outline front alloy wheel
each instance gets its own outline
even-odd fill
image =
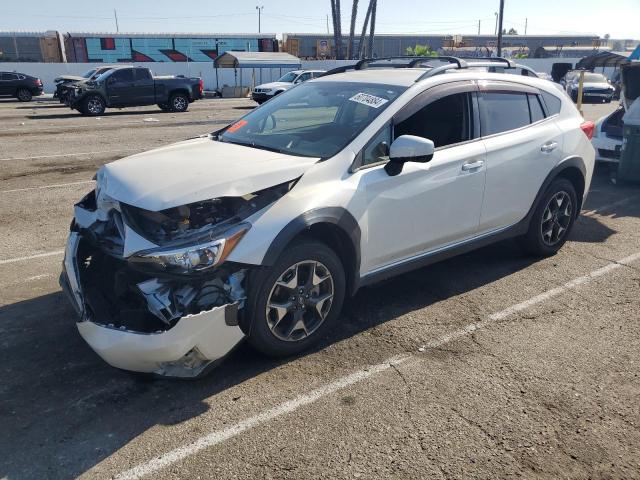
[[[295,341],[303,339],[314,333],[321,326],[330,310],[334,293],[334,283],[331,274],[325,265],[320,262],[310,260],[297,263],[289,267],[273,286],[269,295],[269,300],[266,307],[266,317],[269,328],[275,337],[283,341]]]
[[[287,247],[271,267],[256,270],[249,280],[249,288],[243,316],[240,325],[248,336],[248,341],[258,350],[268,355],[278,357],[296,354],[310,347],[321,339],[338,319],[344,298],[346,287],[345,274],[342,262],[335,252],[324,243],[311,239],[301,239]]]

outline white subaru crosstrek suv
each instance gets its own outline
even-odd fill
[[[551,256],[565,243],[590,187],[595,153],[589,141],[594,123],[584,121],[569,98],[550,82],[530,76],[481,72],[477,68],[493,64],[446,58],[444,65],[428,66],[439,61],[429,58],[427,67],[416,59],[401,68],[385,68],[386,60],[364,61],[297,86],[215,133],[128,157],[103,166],[97,173],[96,188],[76,205],[60,281],[79,315],[78,331],[96,352],[110,364],[123,369],[189,378],[204,373],[244,338],[257,349],[269,355],[290,355],[308,348],[339,323],[343,301],[365,285],[510,237],[516,237],[530,255]]]

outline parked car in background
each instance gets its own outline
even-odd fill
[[[627,110],[635,102],[639,102],[640,92],[640,63],[634,62],[621,67],[620,84],[620,95],[621,103],[620,107],[613,112],[599,119],[596,123],[592,144],[595,148],[597,161],[619,163],[623,141],[624,117]]]
[[[191,78],[180,76],[170,76],[154,77],[148,68],[127,66],[111,68],[93,80],[84,81],[73,85],[70,92],[66,95],[65,102],[70,108],[75,109],[86,115],[100,115],[108,108],[119,108],[157,104],[162,111],[185,112],[188,108],[189,104],[203,97],[203,80],[197,77]]]
[[[66,96],[71,90],[71,86],[83,82],[95,80],[98,77],[103,73],[115,67],[116,66],[103,66],[86,71],[82,76],[64,75],[59,76],[54,79],[56,86],[53,96],[53,98],[58,98],[61,103],[65,103]]]
[[[96,188],[77,204],[67,245],[61,284],[79,315],[77,326],[81,335],[102,358],[118,368],[187,378],[199,375],[246,337],[251,345],[270,356],[288,356],[312,347],[338,323],[342,302],[363,286],[514,236],[529,255],[553,256],[567,240],[590,187],[595,155],[589,140],[593,127],[553,83],[531,76],[489,73],[474,69],[495,64],[456,59],[456,63],[427,68],[411,67],[344,67],[291,89],[217,132],[106,164],[96,174]],[[457,68],[457,74],[440,74]]]
[[[609,103],[613,98],[615,92],[615,88],[603,74],[588,72],[584,72],[583,87],[583,102],[586,103],[590,101],[600,103]],[[580,72],[575,72],[566,82],[566,91],[573,101],[577,103],[579,88],[580,76]]]
[[[320,76],[326,72],[323,70],[295,70],[287,73],[275,82],[267,83],[256,86],[252,92],[252,99],[260,104],[289,89],[295,85]]]
[[[33,96],[38,96],[43,94],[43,85],[40,79],[26,74],[15,72],[0,72],[0,96],[5,97],[14,97],[23,102],[31,101]]]

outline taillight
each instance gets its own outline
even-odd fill
[[[582,123],[580,127],[585,134],[588,138],[590,140],[592,139],[595,131],[595,123],[591,121],[587,121]]]
[[[41,86],[42,86],[42,83],[41,79],[37,78],[36,81],[36,85]]]
[[[202,77],[199,81],[199,90],[200,94],[202,94],[204,89],[204,83]]]

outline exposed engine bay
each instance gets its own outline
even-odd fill
[[[111,364],[122,368],[174,376],[194,376],[236,344],[244,336],[238,325],[238,312],[244,307],[248,266],[227,261],[225,257],[250,227],[244,220],[278,200],[292,188],[295,182],[289,182],[239,197],[225,197],[207,200],[155,212],[132,206],[112,199],[101,191],[99,181],[97,188],[84,197],[76,206],[66,253],[61,282],[81,318],[78,328],[83,336],[100,355]]]

